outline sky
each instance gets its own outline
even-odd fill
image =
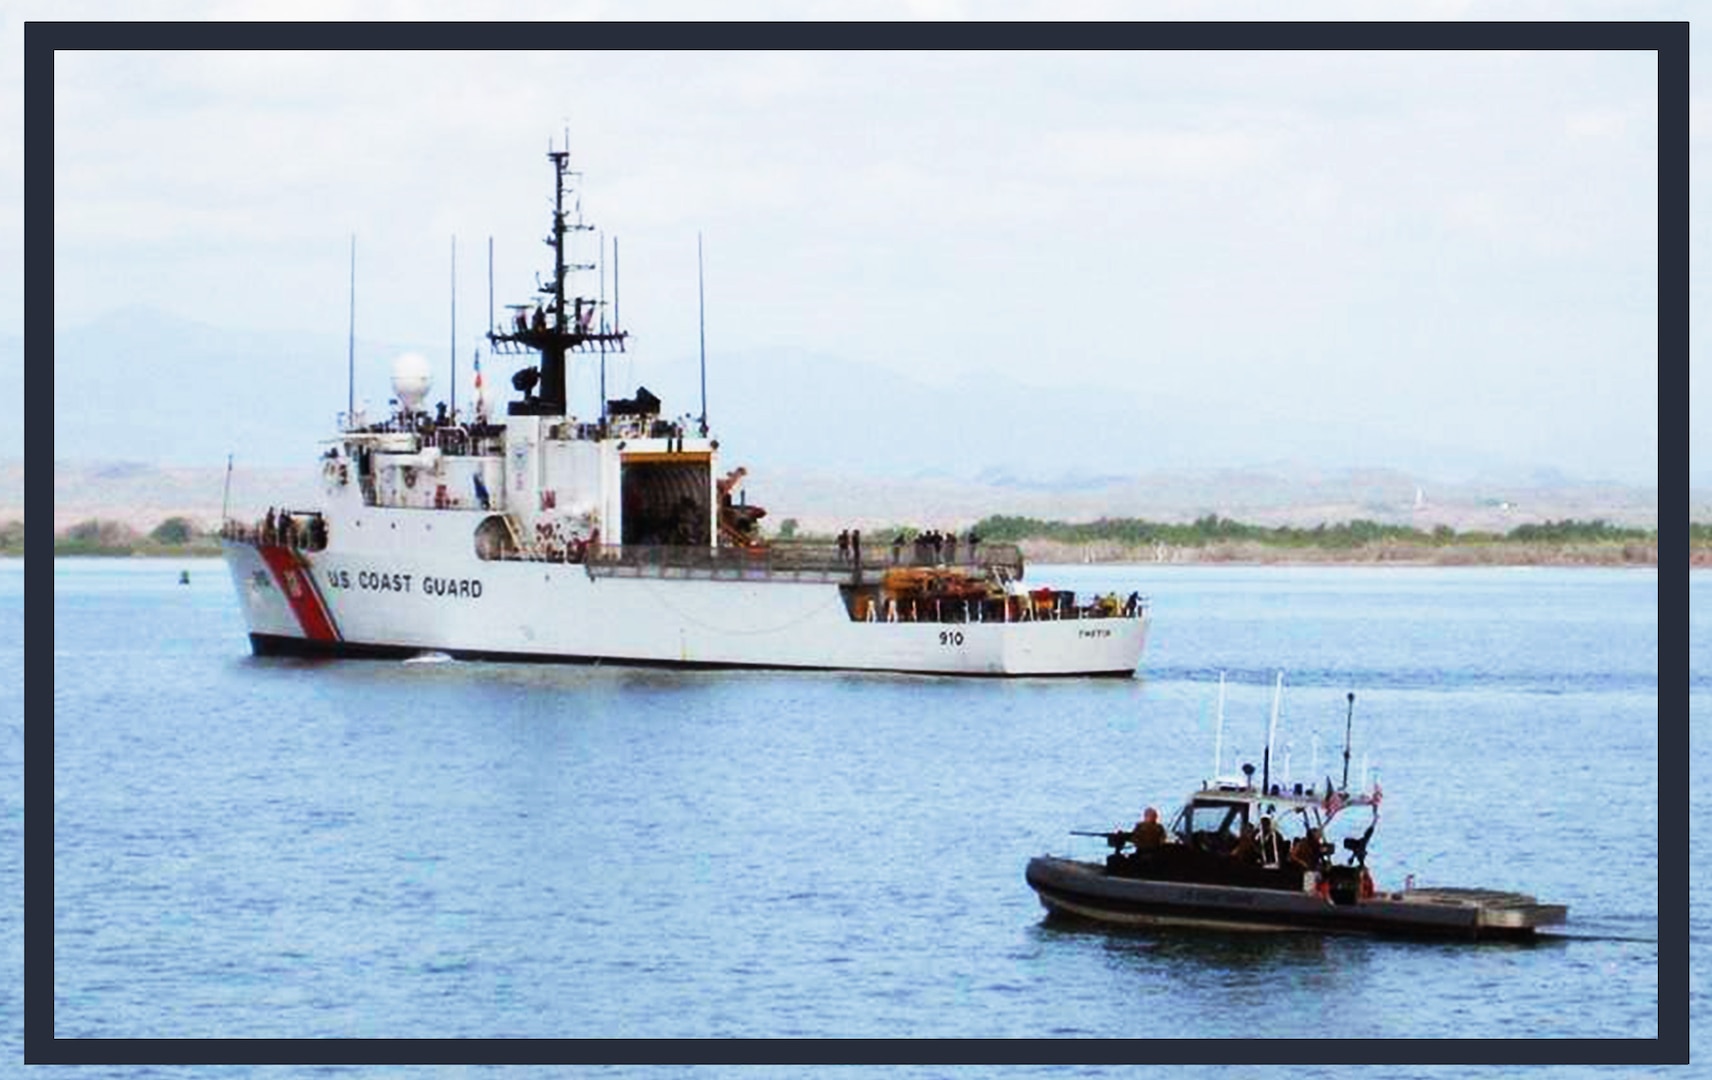
[[[487,324],[487,238],[494,238],[496,304],[527,300],[543,260],[551,177],[543,152],[568,135],[586,217],[620,243],[621,312],[641,371],[697,350],[696,238],[705,244],[708,348],[721,364],[748,353],[798,351],[808,380],[823,356],[950,387],[986,379],[1088,390],[1103,400],[1171,399],[1205,412],[1207,426],[1248,422],[1254,403],[1306,427],[1359,422],[1400,441],[1434,441],[1591,479],[1657,484],[1656,62],[1646,53],[391,53],[149,53],[61,54],[55,59],[54,325],[61,329],[126,310],[149,309],[242,333],[311,332],[342,341],[348,322],[350,236],[357,235],[357,330],[363,337],[447,349],[451,239],[456,236],[459,351],[467,357]],[[1387,9],[1392,18],[1686,18],[1680,4],[1415,4]],[[21,109],[11,108],[0,171],[0,237],[22,249]],[[99,16],[102,9],[27,3],[6,21],[0,78],[21,86],[21,21]],[[21,267],[0,266],[0,335],[22,333]],[[154,3],[127,10],[137,17],[238,18],[233,4]],[[898,4],[878,9],[899,18],[960,18],[978,10],[962,4]],[[1712,123],[1697,62],[1691,135],[1698,164]],[[561,12],[611,16],[608,5],[508,6],[516,19]],[[392,3],[389,18],[452,18],[452,5]],[[345,18],[346,5],[279,6],[275,16]],[[1690,453],[1694,483],[1712,482],[1712,439]],[[1323,3],[1298,15],[1362,16],[1360,6]],[[1270,15],[1267,4],[1210,5],[1239,18]],[[1712,407],[1703,379],[1691,389],[1697,427]],[[647,15],[700,16],[695,5],[652,4]],[[1126,9],[1082,4],[1071,13],[1099,17]],[[1024,18],[1047,12],[1021,3],[999,7]],[[755,3],[725,14],[781,14]],[[341,400],[342,355],[328,369]],[[829,17],[874,10],[825,4]],[[1209,9],[1167,4],[1166,17]]]

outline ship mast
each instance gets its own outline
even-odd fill
[[[526,313],[517,316],[517,324],[506,333],[493,328],[487,335],[496,352],[512,354],[528,350],[541,354],[535,373],[520,372],[513,379],[514,386],[525,393],[524,400],[510,402],[509,412],[514,415],[566,415],[567,404],[566,354],[590,345],[622,352],[626,331],[588,328],[598,302],[578,296],[570,299],[570,312],[567,318],[567,281],[570,271],[594,269],[593,264],[569,264],[566,260],[566,233],[571,230],[586,231],[594,227],[581,221],[580,208],[575,223],[569,220],[565,209],[566,177],[571,175],[568,150],[550,150],[547,154],[554,167],[555,183],[552,235],[547,240],[555,252],[552,284],[539,290],[549,298],[550,314],[538,303],[533,321]]]

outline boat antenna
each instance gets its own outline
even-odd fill
[[[699,434],[705,438],[708,432],[706,381],[705,322],[705,303],[702,235],[698,230],[698,324],[700,347],[700,372],[701,410],[699,422]]]
[[[450,286],[450,332],[449,347],[451,372],[450,377],[450,416],[456,418],[456,388],[457,384],[456,345],[456,238],[454,233],[451,238]]]
[[[354,334],[356,240],[354,231],[350,239],[350,295],[349,318],[348,359],[348,402],[346,418],[347,430],[354,425],[355,406],[354,401]]]
[[[599,288],[598,305],[601,335],[599,347],[599,366],[601,373],[601,395],[604,399],[604,376],[607,348],[606,334],[609,329],[606,308],[606,239],[603,231],[597,230]]]
[[[1274,699],[1263,762],[1263,775],[1262,792],[1269,795],[1271,790],[1270,779],[1270,763],[1281,701],[1281,695],[1283,675],[1281,671],[1277,675]]]
[[[490,234],[488,241],[488,280],[489,318],[490,332],[495,328],[494,309],[494,277],[493,238]]]
[[[1353,711],[1354,692],[1347,692],[1346,731],[1343,753],[1344,766],[1341,790],[1347,793],[1349,776],[1350,758],[1350,746]]]
[[[1213,779],[1217,782],[1222,759],[1222,731],[1224,719],[1224,711],[1226,691],[1225,673],[1221,671],[1219,681],[1219,691],[1215,730],[1215,745]]]
[[[619,326],[619,266],[618,241],[615,236],[612,241],[613,269],[613,287],[614,291],[612,329],[616,332]],[[603,433],[607,416],[606,363],[606,347],[603,339],[599,370],[599,391],[602,427]],[[602,279],[604,295],[604,273]]]
[[[222,505],[222,526],[229,519],[229,500],[233,463],[233,455],[229,452],[225,478]]]

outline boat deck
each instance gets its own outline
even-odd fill
[[[1479,927],[1495,929],[1529,929],[1541,926],[1563,924],[1567,918],[1567,906],[1541,903],[1533,896],[1521,893],[1469,887],[1428,887],[1390,894],[1390,898],[1405,904],[1420,904],[1476,908]]]

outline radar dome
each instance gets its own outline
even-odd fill
[[[409,411],[418,411],[432,384],[432,377],[428,361],[418,353],[405,353],[395,359],[392,366],[392,387],[401,407]]]

